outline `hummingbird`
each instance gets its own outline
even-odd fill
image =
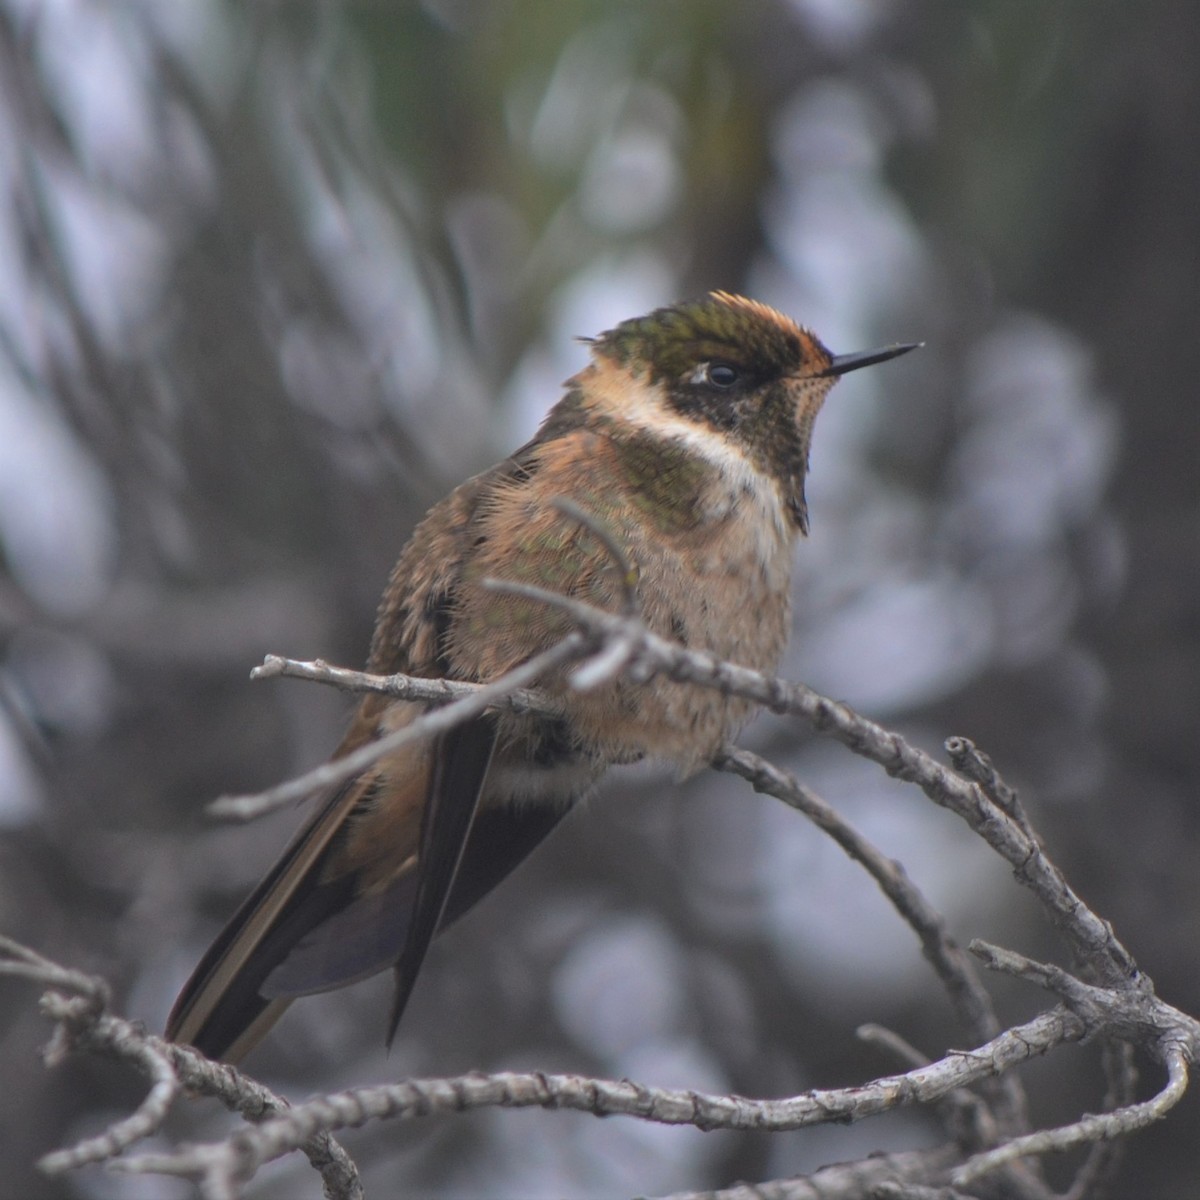
[[[399,556],[380,604],[369,656],[369,671],[487,683],[554,645],[573,629],[568,616],[527,596],[495,591],[488,580],[517,581],[619,612],[628,586],[600,538],[555,503],[565,498],[607,534],[633,568],[639,617],[658,635],[763,672],[774,672],[788,639],[793,545],[808,529],[805,484],[814,419],[840,375],[905,354],[914,344],[835,356],[807,329],[762,302],[715,292],[625,321],[586,343],[591,356],[526,446],[458,487],[428,512]],[[428,742],[406,745],[323,797],[273,867],[232,916],[186,982],[168,1019],[166,1036],[216,1059],[238,1062],[297,997],[342,987],[390,968],[396,980],[387,1040],[392,1040],[431,940],[511,873],[612,766],[649,757],[673,763],[683,777],[700,769],[752,714],[750,701],[657,677],[641,683],[617,678],[587,691],[572,690],[561,671],[540,684],[557,701],[553,716],[493,710]],[[373,693],[361,701],[335,759],[415,720],[427,706]]]

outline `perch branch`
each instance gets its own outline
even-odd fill
[[[1035,894],[1064,936],[1101,982],[1114,987],[1147,988],[1133,957],[1116,937],[1110,925],[1091,911],[1078,897],[1040,847],[1001,806],[991,800],[981,786],[937,762],[930,755],[842,703],[832,701],[804,685],[775,678],[669,642],[646,629],[639,621],[619,616],[533,585],[493,580],[493,590],[545,603],[564,612],[586,633],[599,640],[609,637],[637,638],[637,654],[629,669],[629,677],[638,681],[659,674],[676,682],[691,683],[749,699],[775,712],[803,717],[819,732],[835,738],[856,753],[880,765],[890,775],[918,785],[933,802],[957,814],[1014,868],[1015,877]]]
[[[251,820],[322,790],[340,785],[404,746],[436,735],[464,723],[514,692],[525,688],[546,673],[586,653],[589,645],[579,634],[570,634],[545,652],[534,657],[492,683],[474,688],[444,707],[436,709],[344,756],[330,761],[305,774],[257,794],[220,797],[208,807],[211,815],[225,819]]]
[[[960,1021],[973,1042],[995,1038],[1001,1028],[989,996],[970,957],[949,937],[944,919],[907,875],[902,866],[882,853],[839,815],[835,809],[790,774],[752,753],[727,744],[712,762],[716,769],[737,774],[759,792],[767,793],[803,813],[870,874],[892,905],[915,932],[925,956],[944,985]],[[1014,1075],[1001,1076],[996,1089],[1003,1127],[1010,1131],[1029,1127],[1023,1086]]]
[[[70,1052],[90,1053],[127,1062],[152,1080],[151,1088],[134,1113],[108,1126],[103,1133],[44,1156],[38,1166],[48,1174],[57,1174],[92,1163],[112,1160],[136,1142],[159,1131],[175,1099],[184,1088],[220,1099],[228,1107],[255,1121],[287,1111],[287,1102],[231,1067],[212,1063],[196,1052],[145,1033],[141,1027],[109,1012],[109,988],[105,980],[60,966],[10,938],[0,935],[0,975],[27,979],[51,989],[42,996],[41,1010],[57,1026],[45,1058],[53,1066]],[[321,1175],[328,1200],[363,1200],[357,1168],[341,1146],[328,1134],[320,1133],[300,1147]]]
[[[962,1145],[955,1146],[958,1173],[875,1176],[872,1195],[919,1198],[954,1195],[953,1189],[1002,1168],[1024,1197],[1040,1200],[1050,1193],[1019,1159],[1117,1138],[1165,1115],[1187,1088],[1187,1063],[1200,1052],[1200,1024],[1157,999],[1107,924],[1082,904],[1045,854],[1014,793],[967,739],[952,739],[947,748],[961,774],[946,768],[898,736],[815,692],[665,642],[630,615],[616,616],[527,585],[490,580],[492,589],[563,608],[581,627],[550,650],[487,686],[397,676],[375,677],[314,663],[268,658],[255,677],[285,674],[442,705],[371,747],[370,761],[417,737],[430,736],[494,706],[557,715],[555,699],[528,688],[546,673],[586,657],[569,681],[591,687],[618,674],[644,680],[656,675],[749,698],[778,712],[798,715],[957,813],[1015,868],[1016,876],[1037,895],[1090,971],[1090,981],[982,942],[969,948],[986,966],[1028,980],[1060,997],[1061,1005],[1003,1033],[974,964],[949,936],[943,920],[905,873],[788,773],[733,745],[723,746],[714,763],[802,811],[864,866],[914,931],[978,1049],[948,1052],[936,1062],[915,1062],[918,1052],[888,1040],[911,1069],[863,1085],[768,1101],[653,1088],[633,1083],[534,1073],[416,1080],[322,1096],[294,1108],[238,1073],[148,1035],[108,1013],[108,994],[103,982],[58,966],[8,941],[0,941],[0,972],[38,980],[51,988],[42,1005],[58,1026],[51,1054],[77,1049],[123,1057],[152,1079],[152,1087],[139,1109],[98,1137],[47,1157],[43,1167],[54,1171],[115,1157],[158,1128],[182,1086],[216,1096],[257,1124],[218,1142],[119,1158],[122,1169],[195,1177],[208,1200],[228,1200],[261,1165],[299,1148],[321,1169],[329,1196],[356,1197],[361,1191],[353,1166],[330,1134],[377,1119],[405,1119],[490,1106],[562,1108],[712,1129],[792,1130],[827,1121],[853,1121],[906,1104],[948,1101],[966,1113],[967,1086],[988,1081],[1063,1043],[1099,1037],[1143,1046],[1166,1066],[1167,1083],[1157,1097],[1133,1104],[1129,1058],[1110,1054],[1108,1112],[1029,1134],[1022,1091],[1006,1077],[996,1098],[1000,1122],[972,1096],[969,1144],[985,1145],[998,1134],[1012,1135],[961,1163]],[[361,771],[364,764],[350,756],[333,764],[337,774],[316,772],[257,797],[225,799],[224,807],[247,813],[272,807]],[[804,1197],[810,1179],[753,1186],[755,1196]],[[1106,1169],[1107,1157],[1094,1153],[1084,1166],[1094,1179]],[[743,1194],[727,1188],[721,1200]]]
[[[971,1051],[953,1051],[930,1065],[844,1089],[816,1090],[780,1100],[762,1100],[649,1087],[626,1080],[616,1081],[539,1073],[472,1074],[446,1079],[407,1080],[395,1084],[353,1089],[312,1099],[222,1142],[195,1145],[172,1152],[140,1155],[126,1159],[126,1169],[188,1175],[231,1169],[233,1158],[242,1177],[304,1144],[311,1136],[384,1119],[409,1120],[488,1107],[569,1109],[599,1116],[624,1115],[669,1125],[689,1125],[703,1130],[728,1129],[784,1132],[822,1123],[854,1121],[901,1106],[936,1101],[955,1089],[1009,1069],[1064,1042],[1080,1040],[1087,1032],[1086,1025],[1061,1007],[1041,1015]]]

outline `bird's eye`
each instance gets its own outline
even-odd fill
[[[708,363],[704,375],[706,381],[716,387],[723,389],[731,388],[738,383],[741,377],[740,371],[729,363]]]

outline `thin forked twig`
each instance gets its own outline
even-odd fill
[[[70,1030],[72,1040],[90,1041],[104,1023],[100,1038],[105,1051],[131,1062],[153,1081],[151,1088],[133,1113],[111,1124],[100,1134],[85,1139],[66,1149],[51,1152],[40,1160],[39,1167],[48,1174],[57,1174],[89,1164],[110,1161],[161,1127],[182,1087],[168,1055],[159,1044],[131,1029],[123,1029],[112,1024],[112,1019],[96,1013],[86,997],[69,997],[51,991],[43,997],[42,1008],[44,1013]]]
[[[24,978],[52,989],[42,996],[42,1012],[57,1023],[56,1035],[45,1057],[51,1064],[73,1049],[125,1060],[153,1081],[151,1088],[133,1113],[107,1126],[101,1133],[44,1156],[38,1167],[51,1175],[99,1162],[120,1163],[116,1157],[140,1140],[159,1131],[183,1087],[218,1098],[230,1108],[255,1121],[288,1111],[287,1102],[231,1067],[212,1063],[190,1048],[178,1046],[148,1034],[139,1026],[109,1012],[109,987],[103,979],[63,967],[10,938],[0,934],[0,975]],[[362,1191],[356,1167],[342,1147],[327,1133],[319,1132],[299,1147],[322,1176],[327,1196],[339,1200],[362,1200]]]
[[[714,768],[739,775],[755,788],[802,812],[870,874],[897,912],[916,933],[925,956],[944,985],[960,1021],[972,1041],[984,1041],[996,1036],[1002,1027],[974,962],[948,934],[944,919],[904,871],[902,866],[882,853],[831,806],[791,775],[751,752],[727,744],[713,762]],[[1023,1087],[1015,1075],[1005,1075],[995,1082],[1002,1121],[1008,1129],[1027,1129],[1027,1105]]]
[[[330,761],[305,774],[257,794],[221,797],[209,806],[209,814],[224,819],[251,820],[322,790],[335,787],[355,777],[379,760],[410,744],[454,728],[489,708],[496,700],[526,687],[551,670],[586,653],[589,644],[581,634],[569,634],[553,647],[527,661],[490,684],[482,685],[442,708],[438,708],[344,756]]]
[[[972,1157],[953,1173],[953,1182],[959,1185],[969,1184],[999,1167],[1023,1157],[1067,1151],[1091,1143],[1127,1135],[1161,1119],[1184,1097],[1188,1082],[1188,1052],[1182,1044],[1167,1046],[1164,1057],[1168,1075],[1167,1083],[1159,1093],[1147,1101],[1102,1114],[1088,1114],[1078,1121],[1058,1128],[1043,1130],[1013,1139],[993,1149]]]
[[[1101,981],[1113,987],[1142,988],[1146,985],[1131,954],[1116,937],[1112,929],[1081,901],[1036,841],[977,785],[937,762],[930,755],[842,703],[832,701],[802,684],[784,681],[669,642],[637,623],[534,585],[506,583],[497,588],[562,610],[594,637],[620,636],[637,638],[637,656],[631,668],[637,678],[660,674],[676,682],[691,683],[750,699],[775,712],[799,716],[809,721],[818,732],[831,736],[861,756],[877,763],[890,775],[915,784],[935,803],[956,813],[1015,869],[1016,878],[1034,893],[1078,955],[1089,964]]]

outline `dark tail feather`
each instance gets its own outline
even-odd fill
[[[439,740],[426,796],[415,870],[405,869],[387,886],[358,896],[359,877],[353,870],[322,881],[322,869],[338,852],[347,815],[372,798],[371,783],[360,779],[330,799],[300,833],[208,949],[178,997],[168,1021],[166,1037],[192,1045],[209,1057],[236,1063],[256,1044],[295,997],[345,985],[394,966],[397,985],[389,1027],[390,1043],[433,935],[463,914],[513,870],[563,818],[568,807],[543,804],[491,807],[476,813],[494,742],[494,724],[485,718]]]
[[[395,987],[386,1040],[390,1047],[432,938],[440,927],[474,823],[496,740],[495,717],[485,716],[444,733],[435,743],[428,795],[422,815],[415,892],[402,950],[394,966]]]
[[[331,797],[301,830],[271,870],[243,902],[202,957],[174,1003],[164,1034],[170,1040],[192,1045],[210,1058],[235,1062],[261,1038],[287,1006],[287,997],[266,997],[260,992],[268,976],[282,963],[298,939],[347,904],[353,879],[348,876],[319,884],[320,867],[349,810],[361,799],[363,784],[355,780]]]
[[[289,1005],[292,995],[264,994],[267,979],[284,961],[300,936],[346,905],[351,877],[344,877],[329,885],[315,889],[281,917],[267,932],[241,968],[232,974],[221,990],[202,1009],[197,1002],[205,999],[226,954],[244,931],[261,898],[259,888],[233,917],[201,960],[173,1007],[165,1032],[169,1040],[186,1042],[211,1059],[236,1063],[264,1036]]]

